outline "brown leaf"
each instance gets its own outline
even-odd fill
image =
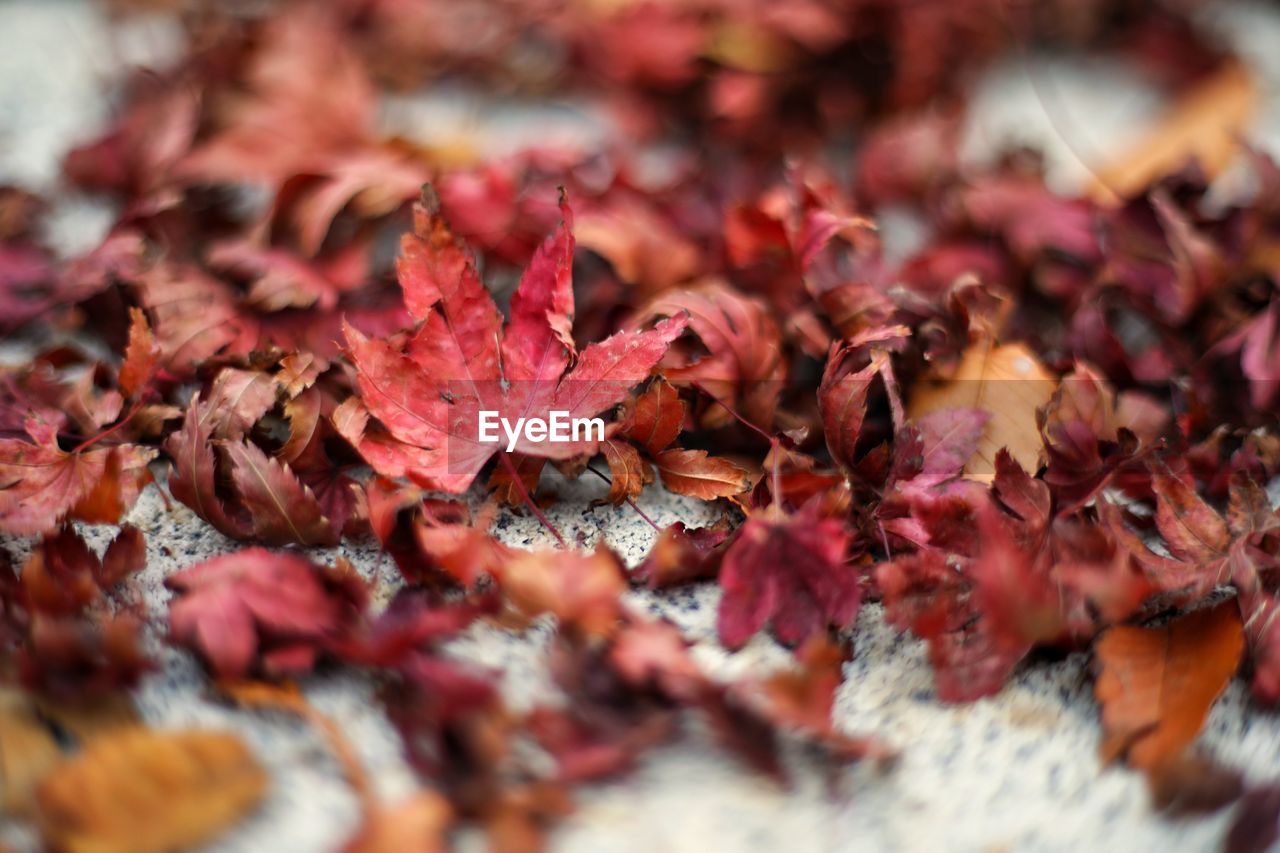
[[[667,290],[640,312],[639,319],[648,320],[661,316],[674,317],[687,315],[689,331],[702,343],[702,352],[686,353],[676,349],[664,360],[664,374],[672,383],[699,387],[729,404],[750,421],[764,427],[772,424],[779,397],[787,371],[787,364],[781,354],[781,338],[777,323],[767,304],[757,298],[745,296],[726,284],[714,282],[687,289]],[[710,428],[726,425],[733,418],[723,406],[714,406],[699,414],[701,425]]]
[[[1128,198],[1140,193],[1155,180],[1182,167],[1194,157],[1210,177],[1219,173],[1229,164],[1239,149],[1240,136],[1255,110],[1258,94],[1254,79],[1242,65],[1231,62],[1190,89],[1129,149],[1097,172],[1089,193],[1100,202],[1114,202],[1117,196]]]
[[[639,496],[645,485],[653,481],[654,475],[651,467],[640,455],[634,446],[626,443],[607,440],[600,446],[610,470],[611,479],[609,492],[606,500],[616,506],[628,499],[633,499]]]
[[[1154,803],[1158,809],[1175,815],[1211,813],[1238,799],[1244,791],[1244,781],[1241,773],[1198,755],[1188,752],[1163,763],[1149,773],[1148,778]]]
[[[1236,671],[1245,644],[1236,601],[1227,601],[1213,608],[1199,610],[1159,628],[1118,626],[1107,631],[1094,646],[1101,670],[1094,691],[1102,709],[1103,738],[1101,753],[1105,763],[1122,757],[1132,766],[1151,771],[1181,755],[1200,730],[1211,706]]]
[[[269,781],[241,739],[228,733],[199,731],[164,733],[134,728],[92,742],[79,756],[58,768],[40,786],[37,793],[38,822],[46,843],[53,848],[140,853],[193,847],[209,840],[253,809],[262,799]]]
[[[335,545],[340,534],[324,515],[323,510],[311,489],[302,483],[290,468],[271,457],[250,441],[234,441],[223,445],[231,466],[231,477],[241,501],[253,520],[254,537],[271,544]]]
[[[55,729],[62,730],[62,740],[67,733],[82,744],[120,729],[138,725],[137,712],[127,695],[113,695],[100,700],[72,704],[58,702],[11,688],[0,688],[0,814],[29,815],[34,804],[34,793],[39,783],[63,758],[63,745]]]
[[[10,689],[0,692],[0,814],[25,814],[32,804],[32,795],[38,783],[61,759],[61,752],[50,729],[39,720],[34,709],[22,692]]]
[[[554,613],[563,628],[571,628],[589,636],[606,636],[614,629],[621,612],[620,596],[627,586],[618,556],[601,544],[592,554],[573,551],[543,551],[519,552],[499,571],[499,584],[521,615],[532,617],[545,613]]]
[[[714,577],[718,573],[724,550],[721,546],[730,537],[726,526],[688,529],[682,522],[677,522],[661,530],[645,559],[632,573],[632,579],[646,584],[653,589]]]
[[[129,575],[145,567],[146,559],[146,545],[144,536],[141,530],[130,524],[122,525],[119,532],[109,545],[103,555],[96,579],[99,585],[105,589],[119,582]]]
[[[213,411],[207,403],[202,403],[198,398],[193,400],[187,411],[181,428],[170,433],[164,444],[164,449],[174,461],[167,484],[172,495],[223,534],[233,538],[242,538],[250,532],[249,522],[231,512],[217,493],[216,486],[218,479],[217,462],[212,441],[215,425]]]
[[[29,697],[42,719],[51,721],[81,744],[139,724],[140,720],[138,712],[129,695],[124,692],[116,692],[91,701],[61,702],[36,694]]]
[[[510,506],[524,506],[526,494],[531,497],[535,495],[546,460],[541,458],[519,454],[511,454],[508,458],[512,465],[501,464],[494,467],[487,482],[487,489],[501,503]]]
[[[749,473],[726,459],[708,456],[707,451],[675,449],[663,452],[656,457],[655,463],[667,488],[676,493],[705,500],[739,494],[751,488]]]
[[[1227,524],[1220,515],[1201,499],[1193,488],[1177,478],[1158,472],[1152,478],[1152,488],[1157,498],[1155,518],[1157,528],[1163,537],[1169,550],[1175,557],[1188,562],[1207,562],[1222,558],[1231,542],[1232,536]]]
[[[997,452],[1004,447],[1024,469],[1034,472],[1039,468],[1042,445],[1036,423],[1036,410],[1048,402],[1058,382],[1028,347],[1021,343],[1001,344],[981,340],[965,351],[954,374],[943,378],[937,371],[926,374],[913,388],[907,410],[908,418],[915,419],[943,409],[982,409],[991,414],[976,451],[965,468],[965,474],[973,479],[989,481],[995,476]]]
[[[679,398],[677,390],[660,375],[645,391],[636,397],[628,413],[621,435],[638,444],[652,455],[657,455],[667,448],[678,436],[682,428],[686,412],[686,404]]]

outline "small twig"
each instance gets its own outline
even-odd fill
[[[70,451],[71,456],[80,452],[116,432],[125,426],[140,409],[142,401],[138,399],[130,408],[122,418],[114,425],[96,435],[85,440]]]
[[[780,441],[778,437],[767,432],[743,416],[727,403],[722,400],[699,383],[694,382],[692,387],[706,395],[732,415],[736,420],[762,437],[770,444],[770,454],[774,457],[770,478],[774,504],[780,509],[782,504],[782,494],[779,462],[777,452],[780,446]]]
[[[239,704],[248,707],[271,708],[292,713],[314,728],[323,736],[359,801],[363,812],[368,814],[376,803],[368,776],[352,745],[338,725],[331,719],[317,710],[291,685],[283,687],[255,682],[222,686],[223,691]]]
[[[657,532],[661,534],[661,529],[647,514],[643,512],[631,497],[627,496],[624,499],[637,514]],[[612,485],[612,481],[609,477],[588,464],[587,470],[599,477],[607,483]]]
[[[736,411],[733,407],[705,388],[701,383],[693,382],[692,387],[709,397],[742,424],[758,434],[771,444],[776,442],[776,437],[767,432]]]

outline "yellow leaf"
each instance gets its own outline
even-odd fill
[[[74,705],[55,702],[14,689],[0,689],[0,812],[25,815],[31,811],[35,789],[40,782],[63,758],[62,748],[54,734],[54,727],[69,733],[81,744],[110,732],[137,723],[137,714],[131,701],[123,697],[110,697],[96,702]]]
[[[7,690],[0,693],[0,814],[25,814],[30,808],[32,794],[37,784],[61,760],[61,752],[49,728],[40,721],[24,695],[18,691]]]
[[[729,19],[720,24],[712,33],[705,54],[708,58],[727,67],[755,73],[770,73],[785,70],[795,62],[795,52],[783,38],[765,27],[757,26],[738,20]]]
[[[1239,148],[1240,137],[1255,109],[1258,98],[1255,82],[1244,67],[1237,63],[1229,63],[1193,87],[1133,146],[1099,171],[1089,193],[1101,203],[1114,203],[1117,196],[1129,198],[1145,189],[1153,180],[1182,168],[1193,156],[1211,178],[1230,164]]]
[[[92,740],[83,752],[48,775],[37,791],[38,822],[47,845],[59,850],[101,853],[148,853],[188,848],[208,841],[252,810],[261,800],[267,788],[268,778],[241,740],[230,733],[199,731],[164,733],[135,727]]]
[[[917,418],[935,411],[951,408],[976,408],[988,411],[991,415],[976,451],[965,469],[965,474],[973,479],[989,481],[994,477],[996,453],[1004,447],[1024,469],[1034,472],[1039,467],[1042,444],[1036,422],[1036,410],[1048,402],[1057,386],[1057,380],[1039,361],[1033,352],[1021,343],[999,344],[981,340],[965,351],[954,374],[945,377],[936,371],[925,374],[912,390],[907,409],[908,418]]]

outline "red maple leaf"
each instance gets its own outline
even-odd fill
[[[797,644],[831,626],[842,628],[850,626],[857,614],[861,599],[860,579],[855,569],[844,562],[850,536],[838,519],[820,517],[817,501],[812,501],[793,516],[754,515],[743,525],[725,555],[720,575],[724,593],[719,609],[717,627],[722,644],[732,649],[739,648],[768,622],[778,640],[789,645]]]
[[[25,425],[31,441],[14,438],[0,438],[0,531],[12,534],[38,533],[55,528],[67,516],[93,523],[115,523],[136,498],[150,478],[146,466],[155,452],[135,445],[97,446],[65,451],[58,446],[56,427],[32,418]]]
[[[176,642],[197,649],[220,678],[243,678],[256,666],[269,673],[305,672],[311,668],[319,652],[348,637],[367,607],[367,588],[349,568],[324,569],[299,556],[254,547],[212,559],[167,578],[166,585],[181,594],[170,607],[170,631]]]
[[[421,324],[404,346],[369,338],[348,326],[345,337],[357,370],[361,399],[348,400],[333,416],[336,427],[381,475],[405,476],[424,486],[456,493],[465,490],[502,444],[480,441],[479,412],[492,411],[513,423],[521,417],[546,419],[551,411],[564,411],[569,418],[592,417],[616,405],[644,378],[687,324],[683,316],[664,319],[653,330],[621,332],[576,354],[571,332],[573,319],[571,211],[562,201],[563,226],[536,251],[512,299],[510,320],[504,325],[495,303],[479,279],[473,259],[453,235],[429,191],[415,208],[415,233],[405,236],[397,271],[409,312]],[[520,454],[561,460],[596,452],[601,442],[585,438],[563,442],[535,441],[522,434],[513,449]],[[380,432],[367,428],[370,413],[383,425]]]

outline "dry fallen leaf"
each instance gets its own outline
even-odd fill
[[[82,744],[116,730],[138,724],[137,712],[128,696],[112,696],[81,704],[62,703],[14,689],[0,689],[0,813],[27,814],[32,806],[32,797],[38,784],[61,760],[64,754],[57,730],[69,735]]]
[[[908,417],[914,419],[944,409],[981,409],[991,414],[974,454],[963,471],[968,477],[989,482],[994,477],[996,453],[1006,447],[1015,460],[1025,469],[1033,472],[1039,467],[1042,443],[1036,424],[1036,410],[1047,403],[1057,385],[1057,381],[1030,349],[1021,343],[999,344],[980,340],[965,351],[954,374],[944,378],[935,373],[926,374],[913,388],[907,410]]]
[[[30,809],[32,793],[39,782],[60,760],[62,753],[49,727],[42,723],[23,693],[13,690],[0,691],[0,814],[24,814]]]
[[[1254,80],[1242,64],[1231,62],[1190,89],[1130,148],[1097,172],[1089,192],[1098,202],[1107,203],[1139,194],[1153,181],[1184,166],[1193,156],[1211,178],[1228,166],[1240,148],[1240,136],[1255,110],[1258,94]]]
[[[1132,766],[1151,772],[1181,755],[1199,733],[1210,708],[1237,669],[1245,644],[1236,601],[1227,601],[1210,609],[1202,609],[1155,629],[1121,625],[1106,632],[1094,646],[1101,670],[1095,685],[1095,695],[1102,708],[1103,738],[1101,752],[1104,763],[1121,757]]]
[[[71,735],[83,745],[92,739],[108,735],[113,732],[137,725],[139,721],[138,713],[132,701],[127,694],[117,694],[102,697],[93,701],[74,704],[55,702],[39,696],[32,696],[30,700],[40,716]]]
[[[241,740],[230,733],[201,731],[159,732],[138,727],[92,741],[83,752],[48,775],[37,791],[38,822],[47,846],[62,850],[133,853],[189,848],[208,841],[252,810],[262,800],[269,779]]]

